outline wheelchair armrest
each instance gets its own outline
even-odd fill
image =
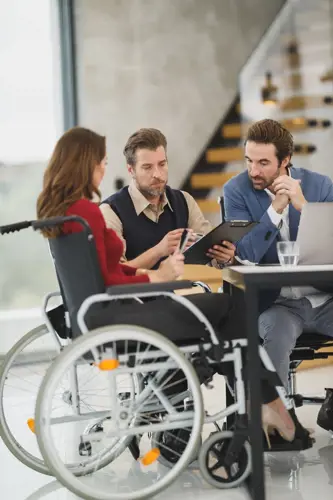
[[[119,285],[108,287],[105,292],[110,295],[124,295],[129,294],[133,295],[142,293],[159,292],[169,292],[178,289],[192,288],[192,282],[188,280],[182,280],[178,281],[174,281],[161,283],[144,283],[129,285]]]

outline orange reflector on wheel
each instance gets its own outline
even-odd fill
[[[119,362],[117,359],[103,359],[98,365],[99,369],[105,371],[110,371],[115,369],[118,368],[120,363]]]
[[[158,448],[154,448],[147,452],[141,459],[141,463],[146,466],[150,465],[156,461],[159,457],[160,455],[160,451]]]
[[[34,433],[35,433],[35,420],[32,418],[31,418],[27,420],[27,424],[30,430]]]

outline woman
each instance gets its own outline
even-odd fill
[[[177,252],[162,262],[157,270],[138,269],[119,263],[123,250],[121,241],[112,229],[107,229],[102,215],[95,200],[100,198],[99,187],[103,178],[107,162],[106,157],[106,142],[104,137],[84,128],[76,127],[66,132],[57,143],[50,161],[44,175],[43,189],[38,199],[37,210],[39,219],[57,216],[76,215],[84,218],[89,224],[94,235],[101,270],[106,286],[128,283],[160,283],[174,280],[183,274],[184,258],[181,253]],[[202,326],[191,313],[179,304],[167,299],[156,299],[154,303],[152,315],[152,303],[119,305],[116,315],[113,304],[111,313],[106,307],[103,317],[94,318],[94,327],[121,321],[123,316],[129,322],[156,330],[175,341],[178,335],[192,339],[202,339],[205,333]],[[197,294],[188,297],[208,318],[222,341],[240,337],[245,326],[242,322],[243,315],[234,309],[230,297],[224,294]],[[265,382],[263,386],[263,424],[266,431],[270,428],[275,429],[283,439],[291,441],[302,432],[306,433],[297,420],[295,413],[291,410],[287,411],[274,387]],[[57,236],[63,232],[70,233],[83,230],[78,223],[72,222],[64,226],[45,230],[44,235],[49,238]]]

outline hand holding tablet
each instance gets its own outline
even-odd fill
[[[219,254],[218,260],[223,260],[222,252],[228,254],[228,251],[224,252],[219,249],[215,249],[216,253],[214,251],[214,246],[221,246],[222,242],[226,242],[225,246],[231,249],[231,244],[234,244],[242,238],[258,224],[257,222],[241,221],[231,221],[222,223],[192,245],[184,252],[185,260],[185,264],[206,264],[216,257],[217,253]],[[213,253],[208,251],[213,249]]]

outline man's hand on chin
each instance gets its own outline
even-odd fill
[[[298,179],[294,179],[286,175],[281,175],[273,182],[272,186],[277,197],[278,196],[286,195],[289,198],[291,203],[296,210],[301,211],[306,202],[306,200],[303,194],[301,186],[301,181]]]

